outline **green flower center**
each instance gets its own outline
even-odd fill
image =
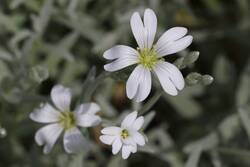
[[[145,68],[152,69],[157,63],[160,59],[158,56],[158,55],[155,49],[154,48],[153,46],[152,48],[148,49],[150,48],[138,49],[139,55],[139,61],[138,63],[143,65]]]
[[[125,139],[129,136],[129,133],[127,129],[123,129],[121,132],[121,136],[124,140]]]
[[[63,112],[62,111],[59,119],[59,121],[63,126],[66,131],[67,130],[72,128],[76,126],[76,120],[74,115],[73,112],[67,111]]]

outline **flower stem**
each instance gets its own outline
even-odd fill
[[[162,95],[162,91],[161,90],[157,90],[153,97],[150,98],[147,103],[145,103],[143,107],[140,109],[139,113],[140,115],[144,115],[147,111],[149,111],[158,100],[161,96]]]

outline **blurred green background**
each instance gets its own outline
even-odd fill
[[[0,147],[0,167],[136,167],[140,166],[149,167],[250,167],[250,62],[250,2],[246,0],[121,0],[0,0]],[[146,116],[147,124],[145,132],[149,140],[148,144],[137,153],[132,155],[127,161],[122,160],[120,156],[111,156],[110,147],[103,146],[98,139],[101,126],[93,128],[83,132],[91,138],[95,147],[89,152],[84,152],[74,155],[67,155],[63,150],[60,140],[49,155],[42,155],[42,148],[38,147],[34,141],[34,134],[41,125],[31,121],[28,116],[40,103],[49,100],[49,94],[52,86],[59,83],[72,88],[74,95],[74,104],[91,100],[97,102],[102,108],[100,114],[104,120],[104,125],[119,120],[125,114],[124,110],[140,109],[146,105],[130,102],[126,97],[124,85],[127,77],[126,72],[120,73],[99,82],[105,61],[102,56],[104,51],[116,44],[124,44],[137,47],[128,23],[133,12],[139,11],[143,14],[144,8],[153,8],[158,18],[158,25],[157,38],[168,28],[176,26],[183,26],[188,28],[190,34],[194,36],[194,40],[191,46],[179,55],[187,55],[189,51],[200,51],[200,57],[195,63],[182,70],[184,77],[194,71],[203,75],[208,74],[214,76],[214,82],[207,86],[201,83],[189,85],[176,98],[163,93],[152,109]],[[156,87],[149,97],[154,97]],[[175,60],[177,56],[172,56],[169,61]]]

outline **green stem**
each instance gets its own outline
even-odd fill
[[[144,105],[139,112],[140,115],[143,115],[152,108],[153,105],[158,101],[162,94],[162,91],[161,90],[157,90],[153,97],[151,97],[151,100],[150,98],[146,104],[144,104]]]

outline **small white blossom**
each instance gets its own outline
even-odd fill
[[[125,117],[121,124],[121,127],[111,126],[112,127],[107,127],[103,129],[101,131],[103,135],[100,136],[100,140],[104,143],[108,145],[112,145],[112,154],[117,154],[122,148],[122,157],[123,159],[127,159],[131,153],[135,153],[137,150],[137,145],[143,146],[145,143],[146,138],[139,132],[144,122],[144,118],[145,117],[141,116],[137,118],[137,111],[134,111]]]
[[[151,90],[151,72],[157,76],[165,92],[173,96],[178,94],[178,90],[182,90],[184,87],[184,79],[181,73],[178,68],[174,65],[170,63],[164,61],[164,56],[176,53],[186,48],[191,44],[193,37],[190,35],[185,36],[187,33],[187,29],[183,27],[175,27],[167,30],[159,39],[154,46],[153,44],[157,27],[157,19],[154,11],[150,9],[145,9],[144,15],[143,22],[138,12],[134,13],[131,18],[130,23],[132,31],[138,45],[138,49],[136,50],[128,46],[122,45],[117,45],[108,50],[104,52],[104,58],[114,61],[104,66],[105,70],[110,72],[119,70],[131,65],[136,64],[138,65],[133,71],[130,76],[126,84],[126,91],[128,98],[133,99],[138,102],[142,101],[147,98]]]
[[[94,126],[100,123],[101,118],[95,114],[100,110],[98,105],[94,103],[89,103],[81,104],[73,113],[70,109],[71,97],[71,92],[69,88],[66,88],[61,85],[57,85],[52,88],[51,95],[52,100],[56,108],[48,103],[41,105],[41,107],[30,114],[30,117],[33,121],[41,123],[50,123],[43,127],[36,132],[35,136],[35,140],[37,144],[41,146],[44,145],[43,152],[46,154],[50,152],[60,135],[63,131],[65,132],[63,138],[64,148],[67,153],[73,153],[89,147],[87,141],[82,134],[78,128],[78,126],[83,127],[89,127]]]

